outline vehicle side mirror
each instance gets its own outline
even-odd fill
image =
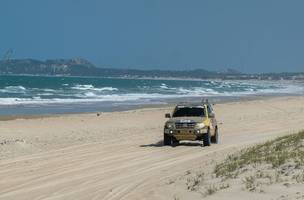
[[[166,113],[165,116],[165,118],[171,118],[171,117],[170,113]]]
[[[209,113],[209,117],[212,118],[216,117],[215,116],[215,114],[213,113]]]

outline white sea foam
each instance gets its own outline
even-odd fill
[[[82,85],[78,84],[70,88],[78,90],[83,90],[94,89],[94,86],[92,85],[88,85],[90,84]]]
[[[160,88],[165,89],[169,89],[169,87],[164,83],[162,83],[160,87]]]
[[[0,89],[0,92],[5,93],[25,93],[26,89],[25,87],[21,86],[7,86],[2,89]]]
[[[6,89],[19,90],[26,90],[26,88],[22,86],[8,86],[4,88]]]
[[[112,87],[106,87],[96,88],[92,85],[90,84],[84,85],[80,85],[78,84],[70,88],[77,90],[87,90],[102,91],[116,91],[119,89]]]
[[[43,91],[48,92],[57,92],[57,90],[46,88],[47,89],[42,89]]]
[[[164,96],[160,94],[142,94],[132,93],[134,94],[114,95],[106,95],[100,96],[97,98],[92,98],[74,99],[68,98],[64,99],[60,98],[47,99],[43,99],[39,97],[31,98],[0,98],[0,105],[20,105],[39,104],[50,104],[61,103],[59,104],[66,103],[80,103],[101,102],[119,102],[130,101],[143,100],[156,99],[160,99],[164,97],[169,98],[171,97],[169,96]]]
[[[39,93],[36,95],[41,96],[50,96],[55,94],[53,93]]]
[[[62,104],[67,103],[75,103],[106,102],[117,102],[126,103],[144,101],[149,101],[165,99],[170,99],[188,97],[236,96],[243,96],[257,94],[297,94],[301,93],[304,94],[304,89],[303,85],[290,84],[268,83],[258,82],[254,83],[234,82],[225,81],[225,82],[214,81],[210,82],[203,82],[201,86],[193,86],[170,87],[164,83],[153,86],[136,86],[137,90],[133,89],[132,93],[127,90],[123,91],[113,87],[104,87],[96,88],[92,85],[75,85],[66,89],[59,89],[57,90],[45,88],[26,88],[22,86],[7,86],[0,90],[1,93],[23,93],[20,95],[13,95],[10,97],[4,97],[0,98],[0,105],[43,104],[51,104],[58,103]],[[46,98],[52,95],[56,95],[56,98]],[[23,98],[23,96],[32,96],[32,98]]]
[[[177,94],[183,95],[194,96],[194,97],[204,95],[212,96],[217,95],[220,93],[212,89],[208,88],[204,88],[196,87],[188,89],[186,89],[181,87],[177,89]]]
[[[93,90],[100,91],[118,91],[118,89],[113,87],[104,87],[102,88],[96,88]]]
[[[90,92],[86,92],[84,95],[84,96],[89,97],[97,97],[99,95],[94,94],[96,93]]]

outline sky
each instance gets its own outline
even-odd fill
[[[54,59],[59,58],[72,58],[79,57],[87,59],[97,66],[102,67],[149,69],[169,69],[173,70],[192,69],[203,69],[219,71],[231,68],[247,73],[266,72],[293,72],[304,71],[304,1],[299,0],[140,0],[16,0],[0,0],[0,59],[8,49],[13,49],[12,58]]]

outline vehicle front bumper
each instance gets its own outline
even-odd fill
[[[207,133],[207,129],[164,129],[164,133],[174,137],[175,139],[179,141],[182,140],[191,140],[189,141],[201,140],[204,134]]]

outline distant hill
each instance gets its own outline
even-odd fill
[[[218,72],[201,69],[189,70],[149,70],[129,69],[103,68],[97,67],[85,59],[75,58],[77,59],[56,59],[43,61],[31,59],[22,59],[4,60],[0,61],[0,74],[10,74],[19,75],[23,74],[32,75],[53,75],[76,76],[99,76],[103,77],[140,78],[186,78],[209,79],[253,79],[274,80],[285,79],[289,80],[294,79],[304,80],[304,73],[286,73],[252,74],[244,74],[232,69],[226,69],[228,70]]]
[[[177,71],[178,70],[149,70],[127,69],[105,68],[98,68],[88,61],[84,59],[58,59],[42,61],[38,60],[30,59],[13,59],[15,60],[0,61],[0,74],[19,74],[42,75],[50,75],[85,76],[92,76],[115,77],[162,77],[185,78],[215,78],[223,76],[230,75],[240,74],[238,71],[228,70],[224,72],[215,72],[209,71],[202,69]]]

